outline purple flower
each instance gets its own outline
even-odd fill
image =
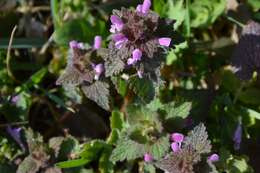
[[[152,4],[151,5],[151,0],[144,0],[142,7],[142,12],[143,14],[147,14],[150,10],[150,8]]]
[[[140,79],[143,78],[143,71],[139,70],[138,69],[137,74]]]
[[[172,148],[173,152],[178,152],[180,149],[180,143],[176,142],[173,142],[171,145],[171,150]]]
[[[115,43],[116,48],[120,49],[123,45],[123,44],[127,42],[128,40],[125,36],[125,35],[120,33],[118,34],[114,34],[112,37],[112,38]]]
[[[233,136],[234,145],[234,149],[237,150],[241,149],[240,148],[240,146],[242,139],[242,127],[240,122],[239,122]]]
[[[94,46],[93,44],[94,49],[98,49],[101,48],[102,42],[102,37],[100,36],[95,36],[94,41]]]
[[[127,61],[128,66],[129,65],[132,65],[136,63],[136,62],[133,58],[129,58]]]
[[[98,65],[92,64],[92,66],[95,72],[95,77],[94,78],[95,80],[99,80],[100,75],[104,72],[104,68],[103,64],[96,64]]]
[[[184,137],[184,135],[180,133],[174,133],[171,135],[171,139],[174,143],[175,142],[181,143],[183,141]]]
[[[163,46],[169,47],[171,43],[171,38],[165,37],[160,38],[158,40],[160,45]]]
[[[136,62],[141,60],[142,54],[141,50],[139,49],[135,49],[132,53],[132,57]]]
[[[153,159],[152,155],[151,155],[147,153],[144,155],[144,161],[147,162],[151,162]]]
[[[217,154],[212,154],[212,155],[208,157],[208,161],[211,162],[215,162],[219,161],[219,155]]]
[[[122,19],[119,17],[115,15],[112,15],[110,18],[111,23],[112,23],[111,27],[110,32],[114,33],[118,31],[118,32],[122,30],[123,28],[123,24],[124,26]]]
[[[7,125],[7,131],[9,135],[10,133],[10,135],[20,146],[24,151],[25,149],[25,148],[21,140],[21,132],[22,128],[11,128],[10,124],[8,127]]]
[[[135,49],[132,53],[132,58],[129,58],[127,62],[128,65],[132,65],[137,63],[137,62],[141,60],[142,54],[141,50],[139,49]]]
[[[17,96],[12,97],[11,101],[13,104],[17,104],[17,103],[19,100],[19,95],[15,95]]]
[[[136,8],[136,11],[141,13],[142,11],[142,4],[138,4]]]
[[[73,40],[74,41],[70,41],[69,45],[71,49],[73,49],[78,48],[78,44],[77,41]]]
[[[84,49],[84,43],[75,41],[75,40],[71,41],[70,41],[69,45],[71,49]]]

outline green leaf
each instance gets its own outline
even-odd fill
[[[170,146],[169,136],[165,136],[160,138],[155,142],[155,143],[150,146],[151,145],[148,145],[146,146],[149,152],[147,153],[150,153],[156,160],[160,159],[164,156],[166,155],[169,150]]]
[[[260,9],[260,1],[258,0],[248,0],[247,3],[251,6],[253,7],[254,11],[256,11]]]
[[[128,161],[136,159],[141,157],[145,154],[145,150],[144,145],[143,145],[132,140],[127,138],[128,137],[124,137],[120,139],[119,140],[117,143],[116,148],[112,151],[112,155],[111,155],[110,159],[112,162],[123,161],[127,159]]]
[[[109,76],[117,75],[121,72],[122,72],[125,66],[125,63],[119,58],[114,59],[108,58],[107,59],[105,62],[105,69],[106,69],[105,73],[106,77],[111,77]],[[112,56],[111,54],[110,56]]]
[[[82,166],[90,162],[89,160],[82,158],[81,159],[71,160],[57,163],[54,165],[60,168],[70,168]]]
[[[127,92],[127,82],[120,77],[112,77],[112,79],[111,79],[117,91],[122,97],[126,96]]]
[[[128,80],[130,89],[132,89],[135,93],[141,99],[146,103],[148,103],[152,100],[154,99],[155,93],[155,89],[152,81],[148,79],[143,78],[141,79],[137,77],[135,77]]]
[[[100,152],[108,145],[103,141],[99,140],[94,140],[90,142],[85,144],[81,152],[80,151],[80,155],[81,157],[90,161],[96,160],[99,156]]]
[[[155,98],[155,99],[145,106],[151,111],[156,111],[163,108],[164,105],[162,104],[159,98]]]
[[[252,173],[254,172],[252,168],[249,166],[248,162],[248,158],[244,157],[234,157],[236,158],[232,159],[232,161],[230,161],[228,165],[229,167],[230,172],[233,173]]]
[[[123,121],[124,116],[123,113],[119,112],[121,111],[115,110],[112,112],[112,116],[110,118],[110,123],[111,129],[117,129],[121,130],[123,128],[124,120]]]
[[[183,119],[187,117],[190,113],[190,111],[192,107],[192,103],[190,102],[186,102],[179,104],[174,103],[176,102],[173,102],[166,104],[164,108],[162,109],[166,111],[166,114],[165,119],[170,119],[178,117],[183,118]]]
[[[193,149],[195,149],[196,153],[201,154],[203,154],[211,152],[211,143],[208,139],[208,136],[205,125],[201,123],[202,124],[197,125],[191,132],[189,132],[187,137],[185,138],[184,143],[184,147],[188,146],[192,146]]]
[[[167,16],[171,19],[175,19],[176,21],[176,23],[174,25],[175,30],[178,29],[179,26],[184,22],[185,16],[186,10],[185,12],[184,4],[184,0],[172,1],[174,0],[168,0],[167,6],[168,8],[167,12]]]
[[[109,160],[111,159],[109,159],[112,152],[112,147],[107,147],[102,153],[100,158],[99,161],[99,169],[100,173],[113,173],[114,171],[114,164]]]
[[[260,120],[260,113],[252,109],[243,107],[242,108],[241,107],[242,111],[246,113],[247,115],[248,113],[248,117],[249,116],[256,119]]]
[[[146,164],[145,162],[144,167],[144,173],[156,173],[156,168],[151,164]]]
[[[87,98],[89,98],[91,100],[95,101],[98,105],[102,107],[103,109],[108,110],[110,109],[109,102],[109,85],[107,83],[100,81],[96,81],[96,82],[88,86],[83,84],[82,89]]]
[[[35,173],[40,169],[41,165],[41,164],[38,163],[32,156],[29,156],[25,158],[19,165],[18,170],[17,168],[17,173]]]
[[[35,84],[39,84],[42,80],[48,71],[48,69],[47,68],[43,68],[31,76],[31,78],[30,78],[33,83]]]
[[[77,151],[79,147],[79,143],[75,138],[71,137],[65,139],[64,140],[60,146],[59,154],[58,156],[58,160],[66,160],[68,159],[68,155]]]
[[[95,35],[92,30],[91,32],[92,27],[87,21],[78,19],[77,20],[73,20],[66,22],[65,22],[55,30],[54,35],[54,41],[58,44],[63,46],[67,46],[70,41],[73,40],[83,41],[88,42],[93,41],[91,40]]]
[[[107,139],[107,143],[110,144],[115,144],[119,138],[119,133],[120,133],[118,129],[112,129],[112,131],[110,133],[109,137]]]
[[[260,90],[256,88],[248,88],[244,90],[239,93],[238,100],[242,102],[247,104],[260,105],[260,99],[259,101],[260,95]]]

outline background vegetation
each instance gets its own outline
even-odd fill
[[[153,100],[147,107],[141,107],[128,106],[132,92],[124,81],[118,80],[118,94],[114,94],[112,100],[113,110],[107,111],[77,92],[70,92],[55,84],[57,79],[64,69],[69,48],[68,43],[72,40],[77,40],[92,45],[95,35],[101,35],[103,39],[103,47],[107,46],[109,39],[110,16],[113,9],[119,9],[123,7],[135,7],[141,1],[135,0],[0,0],[0,173],[28,173],[45,172],[85,173],[98,172],[102,173],[123,172],[161,172],[143,163],[142,155],[138,157],[138,151],[130,144],[118,140],[117,134],[121,135],[120,140],[124,137],[123,129],[128,125],[124,120],[125,114],[133,115],[129,122],[136,125],[140,129],[152,122],[158,125],[153,115],[155,111],[162,109],[169,114],[171,121],[167,126],[167,132],[181,132],[185,134],[202,121],[205,125],[213,147],[212,151],[219,154],[220,160],[215,164],[218,172],[235,173],[243,173],[260,172],[260,98],[259,79],[256,71],[247,81],[239,79],[232,71],[231,58],[241,35],[242,30],[248,22],[252,20],[260,22],[260,0],[153,0],[152,9],[161,16],[177,20],[173,27],[182,36],[184,41],[176,45],[175,49],[171,49],[165,61],[166,64],[161,71],[166,84],[161,90],[157,100]],[[248,41],[241,51],[256,58],[256,62],[260,61],[260,49],[246,49],[252,45]],[[139,84],[140,96],[151,101],[149,88],[142,90]],[[116,146],[124,146],[120,150],[129,152],[111,156],[112,150]],[[238,127],[242,128],[242,141],[238,143],[234,138]],[[8,51],[8,43],[15,24],[17,27],[11,48]],[[170,148],[162,140],[160,145],[163,151],[158,151],[158,157]],[[14,133],[12,129],[21,130],[21,133]],[[142,120],[143,124],[136,123],[137,119]],[[260,45],[259,39],[253,44]]]

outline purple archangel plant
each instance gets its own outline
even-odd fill
[[[165,57],[165,50],[172,45],[172,39],[173,27],[174,21],[164,19],[160,18],[157,14],[150,9],[151,5],[151,0],[145,0],[143,4],[139,4],[136,9],[127,9],[123,8],[120,10],[114,10],[110,18],[111,23],[111,27],[110,31],[112,34],[112,39],[109,45],[109,53],[105,59],[106,76],[112,76],[120,74],[120,72],[127,71],[129,75],[137,74],[137,76],[141,78],[146,77],[153,80],[158,80],[160,74],[154,74],[159,71],[155,69],[162,67],[161,66],[163,61],[164,61],[163,57]],[[131,69],[136,69],[132,73]],[[157,76],[158,78],[154,78],[151,76]]]
[[[173,133],[171,136],[171,140],[174,141],[171,146],[173,152],[170,153],[160,160],[156,162],[155,163],[156,166],[166,172],[171,173],[194,173],[194,165],[201,161],[201,155],[210,153],[211,149],[211,142],[207,139],[208,137],[205,126],[202,124],[200,124],[194,128],[185,138],[183,134],[177,133]],[[208,159],[211,163],[219,160],[219,156],[216,154],[212,154],[212,155],[208,157]]]
[[[80,43],[74,40],[69,43],[70,49],[66,67],[64,72],[59,78],[56,83],[63,86],[71,88],[79,87],[88,98],[96,102],[98,105],[107,110],[111,110],[109,102],[109,85],[111,79],[115,86],[116,85],[112,79],[120,77],[124,75],[128,78],[135,79],[129,86],[135,93],[139,92],[136,83],[138,79],[145,81],[152,82],[152,86],[147,90],[151,93],[141,94],[138,95],[146,98],[148,94],[154,97],[154,93],[151,88],[157,88],[163,84],[160,74],[160,70],[166,57],[167,51],[173,44],[172,38],[173,36],[173,27],[174,21],[162,18],[150,9],[152,4],[150,0],[145,0],[143,4],[139,4],[136,9],[129,9],[123,8],[120,10],[113,10],[113,13],[110,17],[111,26],[109,31],[111,32],[111,40],[107,49],[102,47],[102,40],[101,36],[97,36],[94,38],[94,42],[91,48],[87,48],[86,44]]]

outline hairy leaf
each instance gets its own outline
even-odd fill
[[[164,118],[169,119],[178,117],[185,118],[189,115],[191,108],[192,105],[191,102],[186,102],[179,104],[174,103],[176,102],[173,102],[166,104],[163,109],[164,110],[166,111],[166,117]]]
[[[124,70],[125,64],[121,59],[117,58],[118,59],[110,59],[105,62],[105,69],[106,69],[105,73],[106,77],[111,77],[109,76],[117,75]]]
[[[40,163],[35,160],[32,156],[29,156],[25,158],[19,166],[17,172],[18,173],[35,173],[40,169],[41,165]]]
[[[102,107],[103,109],[108,110],[110,109],[109,104],[109,85],[106,83],[101,81],[97,81],[90,85],[84,85],[83,84],[82,89],[87,98],[89,98],[91,100],[95,101],[98,105]]]
[[[143,78],[141,79],[136,77],[129,79],[129,86],[137,95],[139,97],[145,102],[148,103],[154,98],[155,94],[155,89],[152,81],[148,79]]]
[[[132,140],[127,138],[128,137],[126,137],[119,139],[119,141],[117,143],[116,148],[112,151],[112,155],[111,155],[110,159],[112,162],[123,161],[127,159],[128,160],[133,160],[137,158],[143,157],[144,153],[145,155],[145,150],[144,145],[143,145]]]
[[[211,143],[208,139],[208,136],[205,125],[201,123],[197,126],[190,132],[189,132],[187,137],[185,138],[184,143],[184,147],[190,146],[195,150],[197,154],[205,154],[210,152],[211,150]]]
[[[166,154],[170,147],[169,136],[165,136],[160,138],[155,142],[155,143],[150,146],[149,145],[147,146],[149,153],[154,157],[152,158],[159,159],[166,155]]]

